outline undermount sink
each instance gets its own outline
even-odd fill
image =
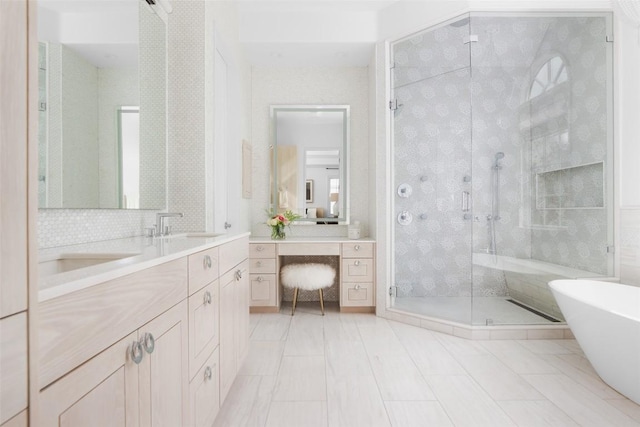
[[[68,253],[59,255],[54,258],[43,260],[39,262],[39,276],[43,277],[66,272],[126,258],[138,255],[138,253]]]

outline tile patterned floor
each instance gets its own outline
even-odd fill
[[[426,330],[364,314],[339,314],[335,308],[322,317],[315,303],[300,306],[292,318],[287,307],[279,314],[251,315],[251,346],[249,354],[217,418],[215,426],[275,426],[282,427],[343,426],[347,427],[394,426],[596,426],[640,426],[640,407],[613,390],[600,380],[574,340],[504,341],[471,341]]]

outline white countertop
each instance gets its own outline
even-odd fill
[[[132,256],[78,269],[39,278],[39,291],[38,298],[40,302],[48,300],[145,269],[241,238],[249,236],[249,232],[231,235],[222,235],[214,237],[195,237],[175,236],[158,238],[142,237],[134,237],[44,249],[39,251],[39,262],[52,260],[66,254],[84,254],[103,253],[132,254]]]
[[[365,243],[375,243],[375,239],[370,238],[350,239],[347,237],[315,237],[311,236],[295,237],[287,237],[284,239],[273,240],[267,236],[252,236],[250,239],[250,243],[274,243],[278,244],[309,243],[356,243],[360,242]]]

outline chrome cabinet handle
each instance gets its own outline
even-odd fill
[[[203,268],[206,269],[211,268],[212,264],[212,260],[210,256],[209,255],[205,255],[203,259]]]
[[[235,277],[236,281],[240,281],[238,280],[242,279],[243,273],[247,270],[245,269],[242,270],[238,269],[235,273]]]
[[[155,340],[152,334],[150,333],[145,333],[145,334],[142,341],[142,345],[145,351],[149,354],[153,353],[153,352],[155,348]]]
[[[354,248],[354,250],[358,251],[359,249],[360,251],[360,245],[355,245]]]
[[[260,275],[257,279],[258,282],[262,282],[263,280],[263,279]]]
[[[205,367],[204,376],[205,381],[210,380],[211,380],[212,376],[212,370],[210,366]]]
[[[140,364],[142,360],[144,355],[141,343],[138,341],[134,341],[129,348],[129,354],[132,361],[136,364]]]
[[[211,304],[212,300],[212,297],[210,292],[208,291],[206,291],[203,297],[203,303],[204,305],[209,304]]]
[[[260,252],[264,250],[264,247],[260,246],[257,246],[256,249],[256,251]]]
[[[356,290],[360,290],[361,286],[358,284],[356,284],[354,288]]]
[[[360,261],[358,260],[357,259],[354,263],[355,266],[359,266],[360,265]]]

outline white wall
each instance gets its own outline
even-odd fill
[[[349,192],[351,212],[351,218],[361,221],[363,237],[368,235],[369,213],[369,197],[374,197],[369,188],[369,89],[368,80],[369,70],[365,67],[331,68],[278,68],[254,67],[252,73],[252,107],[253,171],[252,188],[253,198],[251,203],[252,221],[252,231],[255,235],[268,236],[271,230],[265,225],[266,217],[265,211],[269,206],[269,184],[270,162],[269,154],[270,134],[269,106],[274,105],[351,105],[350,171]],[[291,234],[297,236],[347,236],[347,226],[330,225],[295,226]]]

